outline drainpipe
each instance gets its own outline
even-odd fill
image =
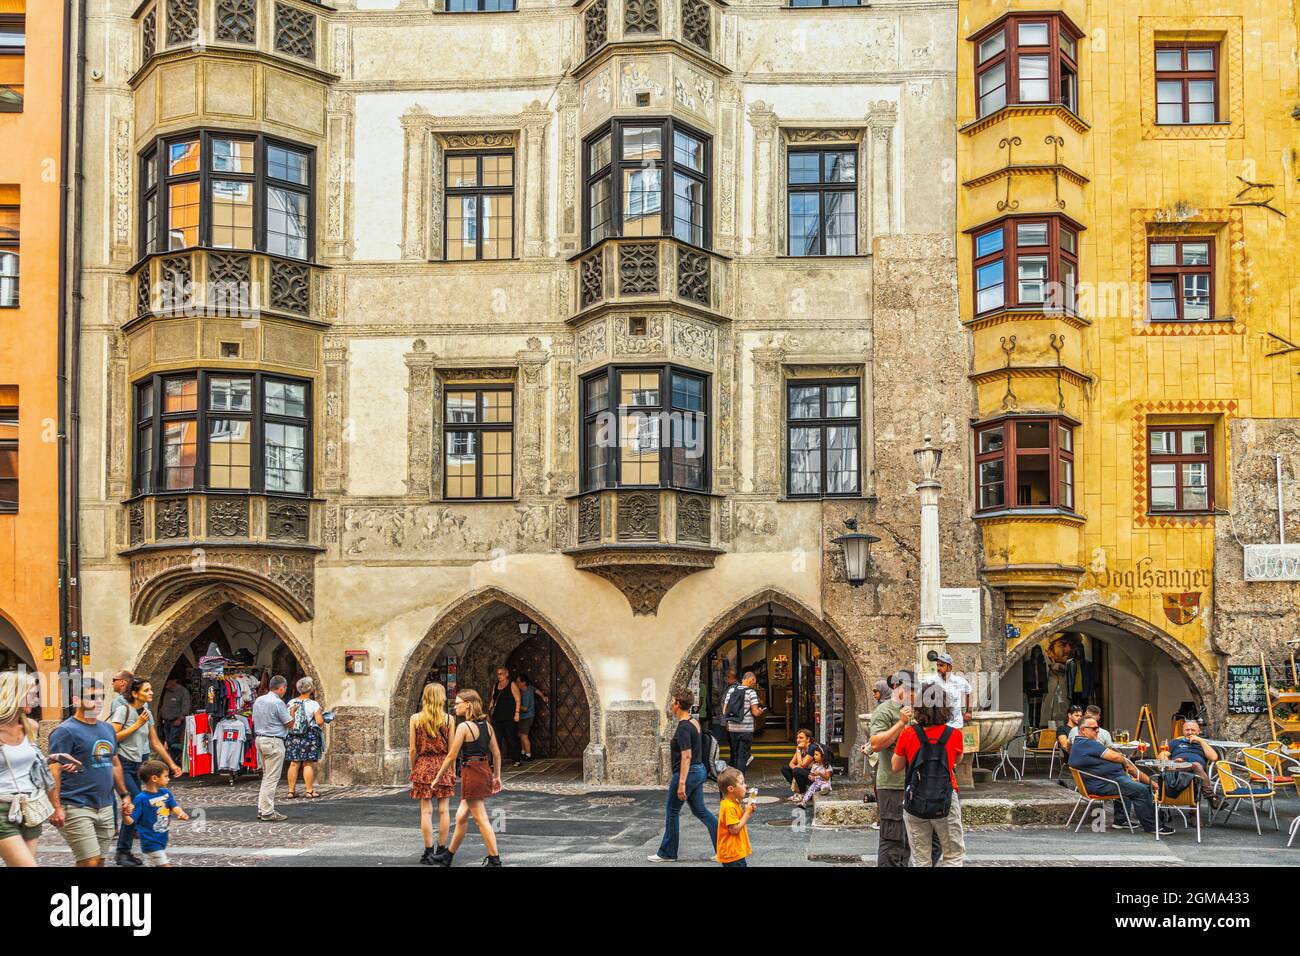
[[[64,17],[63,146],[61,215],[65,233],[60,252],[59,393],[59,529],[60,628],[63,653],[72,639],[78,642],[78,657],[67,660],[70,671],[80,671],[80,655],[84,652],[79,581],[79,459],[80,351],[82,294],[80,225],[82,221],[85,63],[84,44],[87,16],[85,0],[67,0]],[[69,185],[67,173],[70,163],[73,167],[71,217],[68,216]],[[75,129],[71,129],[71,110],[75,110]],[[69,712],[70,700],[63,701],[65,712]],[[76,11],[74,43],[73,7]],[[76,70],[71,67],[75,55]]]
[[[1274,454],[1275,465],[1277,506],[1279,523],[1279,544],[1286,545],[1285,528],[1285,519],[1283,501],[1283,487],[1281,454]]]

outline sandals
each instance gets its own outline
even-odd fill
[[[319,798],[319,794],[313,791],[307,791],[304,798],[314,800]]]
[[[286,800],[291,800],[298,799],[296,792],[288,792],[285,797]]]

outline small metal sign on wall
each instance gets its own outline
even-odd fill
[[[1251,544],[1244,546],[1244,577],[1246,581],[1300,581],[1300,544]]]

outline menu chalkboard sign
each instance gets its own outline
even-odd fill
[[[1227,669],[1227,711],[1232,714],[1260,714],[1266,712],[1267,702],[1267,692],[1263,670],[1260,665],[1229,665]]]

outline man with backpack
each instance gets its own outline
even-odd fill
[[[724,695],[722,710],[727,723],[727,728],[730,744],[730,764],[744,773],[750,761],[755,724],[754,718],[762,714],[764,709],[759,706],[756,689],[757,679],[753,671],[747,671],[740,684],[733,684]]]
[[[950,725],[952,711],[950,698],[942,683],[931,681],[921,687],[920,706],[915,708],[916,723],[903,728],[897,739],[891,761],[894,772],[906,771],[902,802],[903,817],[911,849],[911,866],[916,867],[955,867],[964,865],[965,855],[964,836],[955,769],[963,754],[962,733]],[[941,852],[939,861],[933,861],[931,851],[932,839],[937,839]]]

